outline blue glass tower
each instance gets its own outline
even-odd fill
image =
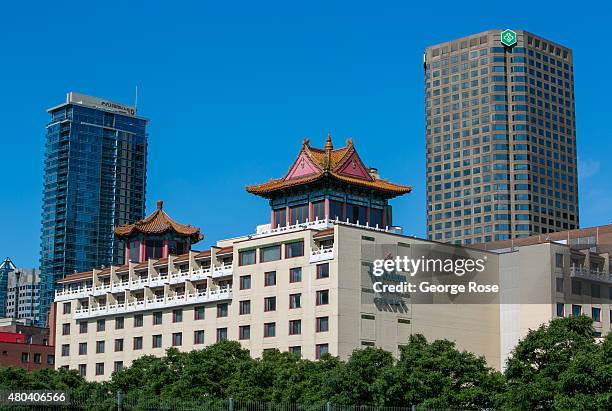
[[[86,271],[98,266],[124,263],[125,246],[113,234],[113,228],[144,218],[145,206],[147,151],[146,119],[137,116],[135,107],[70,92],[65,103],[48,109],[51,119],[47,127],[45,156],[41,243],[41,313],[47,313],[53,301],[56,281],[70,273]]]

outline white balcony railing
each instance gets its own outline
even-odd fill
[[[612,283],[612,275],[606,273],[602,271],[592,270],[584,267],[572,265],[570,272],[570,277],[578,277],[594,281],[609,283]]]
[[[227,300],[232,300],[232,289],[228,287],[215,290],[209,290],[193,293],[188,293],[165,297],[158,297],[150,299],[135,300],[127,303],[106,304],[108,305],[76,309],[74,315],[74,319],[80,319],[142,311],[158,309],[164,309],[179,306]]]
[[[348,220],[344,221],[337,219],[316,219],[316,220],[299,223],[283,227],[279,226],[272,228],[271,224],[259,225],[256,230],[256,234],[252,235],[251,238],[264,237],[273,234],[288,232],[300,231],[306,229],[319,229],[332,228],[335,224],[351,226],[375,231],[396,233],[401,232],[401,229],[397,227],[380,227],[378,224],[373,226],[368,223],[363,224],[358,221],[354,224]]]
[[[202,268],[190,271],[180,271],[175,273],[165,274],[150,278],[148,277],[140,278],[130,281],[125,281],[118,283],[114,283],[92,287],[83,287],[76,289],[59,290],[55,292],[55,301],[64,301],[74,299],[86,298],[90,296],[102,296],[107,293],[120,292],[127,290],[138,290],[147,287],[159,287],[168,284],[177,284],[188,280],[193,281],[203,280],[211,276],[215,278],[227,277],[233,275],[233,264],[214,267],[213,271],[211,268]]]
[[[333,247],[325,247],[317,250],[313,250],[310,255],[309,262],[312,263],[316,263],[324,261],[332,260],[334,257],[334,251]]]

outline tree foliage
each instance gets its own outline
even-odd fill
[[[121,390],[128,396],[145,399],[157,398],[170,401],[191,401],[197,403],[232,398],[236,400],[317,404],[328,402],[350,405],[409,406],[415,403],[424,408],[510,409],[522,410],[545,409],[570,410],[612,409],[612,335],[599,344],[594,340],[591,320],[585,317],[559,319],[530,332],[516,347],[503,374],[488,367],[484,359],[468,352],[458,350],[452,342],[445,340],[428,341],[421,335],[413,335],[401,349],[400,359],[394,359],[389,352],[373,347],[355,351],[346,362],[326,354],[320,361],[303,360],[298,355],[276,350],[264,352],[261,358],[253,359],[238,342],[224,341],[196,351],[186,352],[169,349],[164,357],[144,356],[134,361],[130,367],[114,373],[109,381],[102,383],[88,383],[73,370],[46,370],[31,372],[13,368],[0,369],[0,389],[45,389],[66,390],[101,397]]]

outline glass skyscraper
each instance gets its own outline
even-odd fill
[[[571,49],[522,30],[491,30],[426,48],[424,59],[425,85],[427,188],[427,230],[429,239],[466,245],[579,228],[573,61]]]
[[[124,263],[124,245],[112,235],[114,227],[134,222],[144,217],[145,207],[147,148],[146,119],[137,116],[135,107],[70,92],[65,103],[48,109],[51,120],[47,126],[44,171],[44,182],[41,241],[41,312],[44,319],[53,300],[56,281],[71,273],[87,271],[99,266]]]

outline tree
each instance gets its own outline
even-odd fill
[[[532,410],[543,409],[610,409],[612,386],[610,355],[610,335],[603,344],[597,344],[593,336],[592,320],[584,316],[557,319],[530,332],[515,348],[507,364],[505,375],[507,379],[507,389],[503,399],[504,407],[515,409],[528,409]]]

